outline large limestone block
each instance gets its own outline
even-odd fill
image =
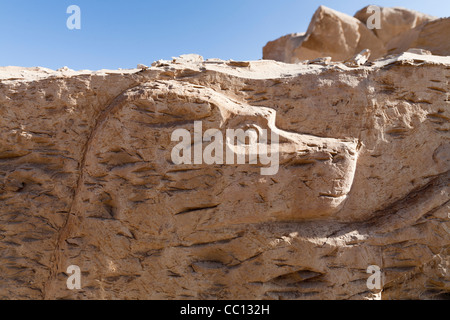
[[[443,18],[427,22],[394,38],[387,43],[386,47],[389,53],[395,54],[396,53],[400,53],[406,51],[410,48],[415,48],[427,50],[436,55],[449,56],[450,54],[450,18]]]
[[[324,6],[320,6],[315,13],[305,35],[301,36],[297,35],[288,35],[272,42],[269,42],[263,50],[263,59],[272,59],[289,63],[294,63],[304,60],[311,60],[320,57],[325,57],[329,56],[335,61],[345,61],[366,48],[371,50],[373,59],[381,57],[386,53],[383,44],[362,22],[357,19]]]
[[[448,98],[449,58],[408,53],[373,62],[371,66],[349,67],[341,63],[319,64],[287,64],[270,61],[234,61],[206,60],[193,54],[155,63],[152,68],[98,72],[0,67],[0,299],[374,299],[436,299],[448,297],[450,229],[449,222],[450,119]],[[205,138],[215,128],[219,140],[229,129],[267,130],[279,157],[278,170],[271,175],[262,174],[268,163],[219,164],[206,162],[177,164],[171,154],[179,142],[171,137],[179,128],[190,134],[186,150],[206,150],[212,141],[196,137],[196,131]],[[371,291],[367,286],[368,266],[378,266],[383,272],[383,289]],[[67,267],[77,265],[82,272],[80,291],[67,289]],[[234,149],[250,156],[252,149]],[[224,148],[236,148],[224,138]]]
[[[272,60],[286,62],[296,61],[296,57],[293,56],[295,50],[305,39],[305,33],[298,33],[296,34],[290,34],[282,37],[273,41],[268,42],[263,49],[263,55],[264,59],[268,60]]]
[[[392,39],[419,26],[424,23],[437,19],[435,17],[412,10],[398,7],[388,8],[390,7],[379,7],[380,13],[380,28],[376,28],[372,29],[376,35],[383,43],[385,45]],[[356,13],[354,17],[361,21],[362,23],[367,24],[367,20],[373,15],[373,10],[368,10],[371,6],[367,6]]]

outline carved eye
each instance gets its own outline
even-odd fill
[[[242,132],[237,131],[236,134],[237,140],[240,144],[245,145],[253,144],[258,142],[259,135],[260,137],[261,135],[262,129],[257,126],[257,125],[250,123],[245,123],[238,127],[237,130],[242,130]]]

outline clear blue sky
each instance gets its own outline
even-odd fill
[[[226,1],[212,0],[69,0],[0,0],[0,66],[14,65],[27,67],[40,66],[56,69],[65,66],[75,69],[128,68],[135,67],[137,63],[150,64],[157,59],[166,59],[186,53],[197,53],[207,58],[216,58],[240,60],[256,60],[262,58],[262,47],[269,41],[289,33],[306,31],[311,18],[318,6],[323,5],[351,15],[368,4],[375,4],[381,6],[401,6],[441,17],[450,16],[450,0],[417,0],[387,1],[381,0],[372,3],[361,0],[309,0],[305,1],[293,0],[230,0]],[[81,9],[82,30],[69,30],[66,26],[66,20],[70,15],[66,13],[67,7],[73,4],[78,5]]]

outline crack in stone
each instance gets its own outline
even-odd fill
[[[86,157],[91,145],[91,143],[95,136],[99,128],[107,118],[110,113],[112,113],[117,106],[122,106],[126,98],[124,95],[127,91],[137,87],[141,84],[140,80],[118,94],[99,115],[88,137],[83,149],[81,159],[79,163],[79,175],[77,180],[77,184],[75,189],[72,203],[68,213],[67,218],[60,230],[56,242],[52,258],[53,265],[50,271],[50,275],[44,286],[43,295],[45,300],[51,299],[52,287],[53,282],[56,281],[57,275],[62,270],[61,257],[62,244],[68,237],[73,230],[77,225],[76,219],[80,218],[80,213],[77,211],[76,206],[81,189],[85,174]]]

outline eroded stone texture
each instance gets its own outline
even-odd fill
[[[331,56],[334,61],[342,61],[350,58],[357,53],[365,49],[371,49],[373,58],[382,57],[386,52],[382,41],[361,22],[357,19],[324,6],[320,6],[313,17],[305,35],[289,35],[269,43],[263,50],[263,58],[290,63],[296,63],[303,60],[309,60],[321,57]]]
[[[426,50],[432,53],[432,54],[446,56],[450,55],[450,18],[443,18],[424,23],[411,30],[391,39],[386,45],[388,53],[394,54],[406,51],[410,48],[417,48]]]
[[[150,69],[118,71],[85,72],[0,68],[0,297],[6,299],[372,299],[376,293],[366,287],[367,267],[377,264],[385,274],[382,299],[448,298],[449,282],[449,126],[448,83],[450,63],[448,58],[407,53],[367,65],[349,67],[340,63],[290,65],[271,61],[246,62],[209,60],[191,54],[169,61],[157,61]],[[260,174],[264,165],[173,164],[170,153],[177,142],[171,140],[171,133],[181,128],[194,132],[194,121],[202,121],[202,131],[215,128],[224,134],[227,129],[261,128],[279,134],[279,171],[270,177]],[[82,269],[82,290],[72,292],[66,288],[66,268],[76,264]],[[208,146],[193,139],[192,146]]]
[[[380,29],[376,28],[372,29],[376,36],[386,45],[390,40],[423,24],[437,19],[435,17],[412,10],[398,7],[391,8],[385,7],[380,7]],[[371,6],[367,6],[356,13],[354,17],[356,18],[366,25],[367,25],[367,20],[372,16],[374,11],[368,10]]]
[[[306,33],[302,34],[290,34],[270,42],[263,48],[263,59],[292,63],[324,57],[330,57],[335,61],[345,61],[365,49],[369,49],[371,53],[370,60],[375,60],[389,54],[398,54],[406,51],[411,48],[417,48],[431,51],[435,55],[450,55],[450,37],[449,18],[440,19],[415,11],[402,8],[389,8],[377,7],[380,12],[372,10],[370,6],[363,8],[352,17],[320,5],[313,17]],[[375,15],[378,20],[376,25],[368,25],[368,19],[373,24]]]

